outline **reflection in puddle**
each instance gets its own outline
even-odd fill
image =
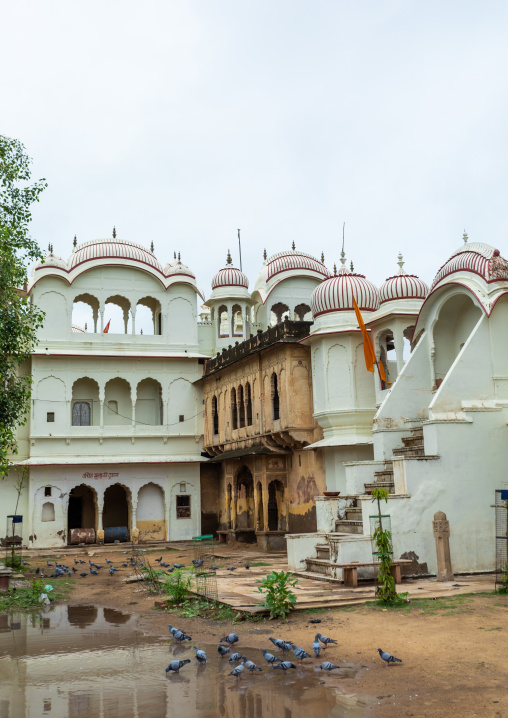
[[[236,680],[228,675],[233,666],[218,656],[215,645],[198,644],[207,651],[208,664],[197,665],[192,644],[178,645],[165,638],[144,636],[135,629],[135,617],[110,609],[104,609],[93,606],[56,606],[47,613],[0,615],[0,718],[22,718],[26,716],[47,716],[51,718],[164,718],[171,716],[210,718],[358,718],[364,715],[366,704],[360,700],[338,694],[335,689],[336,681],[323,678],[312,664],[300,666],[289,677],[271,669]],[[183,667],[180,673],[166,676],[164,668],[175,657],[191,659],[191,663]],[[261,650],[242,647],[242,651],[259,664],[263,665]]]

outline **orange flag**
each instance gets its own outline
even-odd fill
[[[373,346],[365,325],[364,321],[354,295],[353,296],[353,301],[356,317],[363,337],[364,353],[367,371],[374,373],[374,365],[377,365],[380,378],[384,383],[388,384],[382,362],[377,362]]]
[[[109,333],[109,329],[111,320],[109,320],[105,328],[104,329],[103,333]]]

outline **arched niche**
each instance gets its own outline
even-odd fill
[[[284,493],[284,488],[282,484],[279,480],[273,480],[268,485],[268,531],[281,531],[286,529],[286,518],[283,511]]]
[[[165,518],[165,511],[164,492],[160,486],[151,482],[142,486],[138,493],[136,519],[136,524],[139,531],[139,536],[141,541],[165,540],[167,535],[167,524]]]
[[[82,484],[72,488],[69,494],[69,500],[67,512],[67,518],[68,530],[75,529],[97,529],[97,495],[95,490],[88,485]]]
[[[147,378],[139,382],[137,386],[135,412],[136,422],[141,424],[158,425],[163,425],[163,419],[162,387],[158,381],[151,378]]]
[[[235,304],[232,308],[233,333],[233,337],[243,337],[244,325],[244,320],[242,314],[242,309],[239,304]]]
[[[237,519],[237,529],[255,529],[254,499],[254,483],[252,474],[248,467],[244,465],[239,469],[236,480],[237,486],[237,505],[236,509]]]
[[[452,296],[444,302],[440,308],[438,318],[433,327],[433,339],[435,350],[434,369],[436,386],[439,386],[476,325],[482,314],[481,310],[466,293],[460,293]]]
[[[104,413],[104,426],[130,425],[132,422],[131,386],[124,378],[117,377],[108,381],[105,386]]]
[[[103,514],[102,520],[104,529],[109,528],[125,528],[129,529],[130,523],[130,513],[129,509],[130,501],[130,491],[124,486],[118,483],[107,487],[104,493]]]
[[[230,335],[229,319],[228,310],[226,305],[221,305],[217,311],[217,319],[218,337],[221,338],[229,337]]]

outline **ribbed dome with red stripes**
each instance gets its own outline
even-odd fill
[[[375,311],[379,306],[379,293],[377,288],[362,275],[350,272],[343,266],[337,275],[331,277],[322,282],[313,292],[311,296],[311,309],[314,317],[333,312],[354,310],[353,295],[361,311]],[[341,261],[345,262],[344,256]]]

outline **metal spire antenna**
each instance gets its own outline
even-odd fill
[[[345,220],[343,223],[343,239],[342,248],[342,252],[344,252],[345,236]]]
[[[240,233],[241,230],[239,229],[237,230],[238,234],[239,252],[240,266],[240,270],[243,271],[242,264],[241,246]]]

